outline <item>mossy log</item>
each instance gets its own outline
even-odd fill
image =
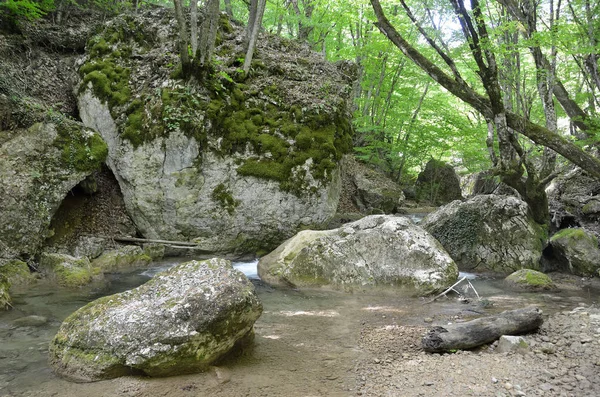
[[[526,333],[535,330],[543,323],[542,312],[538,307],[528,307],[525,308],[503,312],[497,315],[480,318],[463,323],[449,325],[444,327],[439,326],[432,328],[422,340],[422,346],[425,351],[430,352],[444,352],[461,349],[470,349],[484,344],[493,342],[503,335],[516,335]]]

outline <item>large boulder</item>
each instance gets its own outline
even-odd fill
[[[456,280],[459,273],[454,262],[434,238],[407,218],[381,215],[373,215],[345,225],[340,228],[326,231],[302,231],[278,247],[275,251],[260,259],[257,269],[262,280],[268,283],[279,285],[292,285],[298,287],[309,287],[330,286],[334,288],[350,289],[365,287],[407,287],[416,289],[418,294],[425,295],[443,289]]]
[[[214,74],[196,70],[202,79],[182,80],[174,37],[177,33],[173,11],[161,8],[143,11],[136,16],[122,16],[106,24],[105,31],[89,40],[87,56],[79,71],[81,79],[78,100],[81,118],[85,124],[99,130],[109,147],[108,164],[118,181],[129,213],[142,234],[147,238],[196,242],[207,251],[249,253],[272,248],[301,228],[323,225],[335,214],[340,192],[340,178],[337,163],[351,148],[350,110],[352,77],[302,45],[271,36],[259,40],[251,75],[239,75],[239,53],[243,50],[243,28],[229,24],[225,16],[221,19]]]
[[[587,277],[600,275],[600,251],[597,238],[593,235],[589,234],[582,228],[568,228],[560,231],[551,237],[549,243],[551,249],[546,249],[545,253],[550,254],[550,259],[557,262],[557,269],[575,274],[575,275]]]
[[[578,168],[575,168],[560,175],[550,184],[546,190],[548,197],[553,229],[558,230],[576,226],[584,228],[598,238],[600,237],[600,181]]]
[[[0,133],[0,234],[0,258],[6,259],[17,258],[29,259],[38,253],[43,242],[49,233],[49,225],[54,214],[69,191],[94,170],[100,166],[107,154],[107,146],[97,134],[79,124],[65,119],[45,124],[38,123],[25,130],[4,131]]]
[[[418,201],[426,201],[436,205],[442,205],[450,202],[454,200],[458,200],[462,199],[462,193],[460,183],[460,179],[452,166],[439,160],[431,159],[426,165],[425,169],[418,175],[416,186],[416,197]]]
[[[128,246],[124,246],[105,252],[97,258],[92,261],[91,266],[105,273],[119,271],[129,270],[133,268],[146,266],[153,260],[151,256],[146,253],[141,247],[129,245]]]
[[[402,205],[405,199],[404,194],[400,186],[385,175],[355,160],[352,155],[346,155],[341,162],[342,174],[342,196],[340,199],[340,207],[343,207],[343,200],[350,200],[356,209],[364,213],[369,213],[375,211],[380,211],[384,213],[392,213],[396,211],[398,207]],[[352,210],[354,208],[339,208],[344,211]]]
[[[494,271],[508,274],[521,268],[540,269],[539,263],[546,237],[545,227],[537,224],[530,215],[527,204],[514,196],[480,195],[463,202],[455,201],[428,215],[419,225],[436,237],[462,270]]]
[[[253,336],[253,325],[262,312],[262,306],[255,294],[253,285],[242,273],[232,267],[230,262],[220,259],[183,263],[158,274],[151,280],[137,288],[93,301],[69,316],[63,323],[49,347],[50,363],[57,374],[71,380],[87,382],[133,374],[144,374],[150,376],[168,376],[203,371],[213,362]]]

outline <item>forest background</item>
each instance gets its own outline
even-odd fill
[[[354,96],[355,153],[358,158],[377,167],[401,184],[410,184],[430,158],[447,161],[464,174],[491,168],[510,185],[522,183],[521,193],[529,204],[539,198],[532,198],[548,184],[565,163],[548,146],[576,161],[580,158],[584,169],[587,160],[592,172],[600,163],[586,159],[572,145],[590,151],[598,141],[598,118],[600,79],[598,68],[600,32],[600,2],[589,0],[509,0],[464,2],[457,0],[398,1],[353,0],[269,0],[265,3],[262,31],[305,42],[332,62],[350,60],[357,64],[359,77]],[[148,4],[174,6],[171,0],[131,1],[90,0],[1,0],[0,15],[18,30],[19,23],[45,17],[60,23],[84,8],[100,10],[107,17]],[[234,20],[246,23],[255,0],[223,0],[219,8]],[[561,137],[545,136],[539,141],[510,123],[511,113],[521,125],[531,123]],[[210,7],[203,6],[213,0],[197,2],[201,13]],[[487,101],[480,108],[468,99]],[[542,221],[546,214],[536,217]]]

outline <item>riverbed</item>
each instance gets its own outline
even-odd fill
[[[260,281],[256,272],[256,261],[235,263],[253,282],[264,307],[264,313],[255,325],[256,335],[254,347],[218,363],[208,373],[159,379],[129,377],[87,384],[69,383],[55,376],[47,363],[47,350],[49,342],[66,316],[94,299],[133,288],[148,280],[157,272],[174,265],[183,259],[172,259],[155,263],[152,268],[133,271],[129,273],[107,275],[105,281],[82,289],[70,290],[41,282],[24,292],[13,296],[15,309],[0,315],[0,396],[222,396],[356,396],[364,386],[360,369],[364,362],[371,359],[372,352],[365,347],[365,339],[377,334],[379,328],[391,332],[406,332],[409,337],[400,340],[409,344],[395,348],[386,347],[386,351],[418,353],[419,334],[432,325],[463,320],[530,304],[537,304],[548,314],[596,302],[599,292],[597,285],[572,277],[561,277],[561,290],[541,293],[517,293],[506,290],[500,278],[466,274],[483,300],[477,300],[472,290],[464,291],[465,300],[457,300],[455,296],[428,303],[429,299],[417,298],[405,293],[393,294],[378,294],[371,291],[357,291],[350,293],[326,290],[301,291],[271,288]],[[48,321],[42,324],[20,324],[18,320],[32,315],[44,317]]]

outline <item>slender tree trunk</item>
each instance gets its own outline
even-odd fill
[[[206,12],[206,17],[202,23],[201,28],[200,41],[196,58],[200,67],[204,67],[210,63],[211,61],[215,46],[218,24],[220,15],[219,0],[208,0],[205,6]]]
[[[190,76],[192,70],[191,65],[190,57],[188,51],[188,44],[187,25],[183,10],[182,1],[180,0],[173,0],[174,4],[176,20],[177,20],[179,37],[178,38],[178,45],[179,53],[182,65],[182,72],[185,78]]]
[[[248,45],[243,67],[244,73],[246,74],[249,72],[254,53],[259,32],[261,28],[262,23],[262,19],[264,14],[266,4],[266,0],[257,0],[258,3],[256,9],[255,18],[252,24],[252,31],[248,41]],[[250,26],[250,20],[249,23]]]
[[[190,27],[191,43],[192,55],[196,56],[198,48],[198,17],[197,13],[198,9],[198,0],[190,0]]]

